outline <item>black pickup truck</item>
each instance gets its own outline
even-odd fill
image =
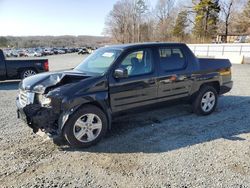
[[[111,46],[102,48],[97,50],[74,69],[69,71],[44,73],[33,76],[25,79],[20,83],[19,94],[16,101],[19,116],[32,128],[34,132],[41,130],[57,138],[55,135],[65,138],[70,145],[81,147],[87,147],[96,143],[104,136],[107,130],[111,128],[112,120],[115,116],[126,113],[131,112],[135,109],[143,111],[145,107],[174,100],[181,101],[185,100],[190,103],[195,113],[201,115],[207,115],[213,112],[216,107],[218,96],[231,90],[233,83],[231,79],[231,64],[229,60],[225,59],[197,59],[185,44],[173,43],[144,43],[142,44],[132,44]]]
[[[30,76],[34,75],[38,73],[49,71],[48,59],[43,59],[27,60],[29,59],[21,60],[6,60],[4,54],[2,50],[0,48],[0,80],[20,79],[23,79]]]

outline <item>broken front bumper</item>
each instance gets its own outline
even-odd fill
[[[59,116],[59,114],[55,113],[53,109],[51,108],[47,108],[43,107],[42,108],[40,104],[30,104],[26,106],[23,107],[20,103],[19,98],[17,98],[16,101],[17,110],[17,114],[18,118],[22,119],[28,126],[32,128],[34,133],[38,132],[39,129],[49,133],[54,134],[56,133],[58,128],[57,123]]]

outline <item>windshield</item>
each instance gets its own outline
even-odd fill
[[[110,66],[116,59],[120,54],[122,50],[116,49],[100,48],[102,49],[97,50],[83,61],[82,63],[78,65],[75,69],[76,70],[83,72],[88,72],[93,73],[102,74],[106,72]]]

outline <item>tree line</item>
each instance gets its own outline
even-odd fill
[[[107,16],[105,24],[104,33],[111,38],[112,42],[119,43],[126,43],[150,41],[179,41],[192,43],[199,42],[213,42],[218,34],[224,35],[226,39],[230,33],[238,35],[249,33],[250,35],[250,0],[196,0],[188,1],[162,0],[158,0],[155,6],[151,6],[149,0],[119,0],[114,4],[113,8]]]
[[[107,37],[83,36],[57,36],[59,37],[50,36],[10,37],[0,37],[0,47],[14,47],[18,48],[39,47],[60,47],[67,46],[71,47],[88,46],[101,46],[108,43],[127,43],[153,41],[173,41],[191,43],[214,42],[217,34],[224,35],[225,40],[229,34],[240,35],[250,34],[250,0],[186,0],[158,0],[156,5],[152,6],[149,0],[118,0],[114,5],[107,17],[105,22],[104,35]]]
[[[87,47],[85,46],[94,47],[98,47],[109,42],[109,40],[107,37],[95,36],[35,36],[17,37],[11,36],[3,37],[4,36],[0,37],[0,47],[2,47],[7,48],[5,47],[14,48],[24,48],[45,47]]]

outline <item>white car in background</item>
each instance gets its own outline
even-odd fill
[[[42,55],[42,54],[36,51],[27,51],[25,54],[26,57],[41,57]]]

